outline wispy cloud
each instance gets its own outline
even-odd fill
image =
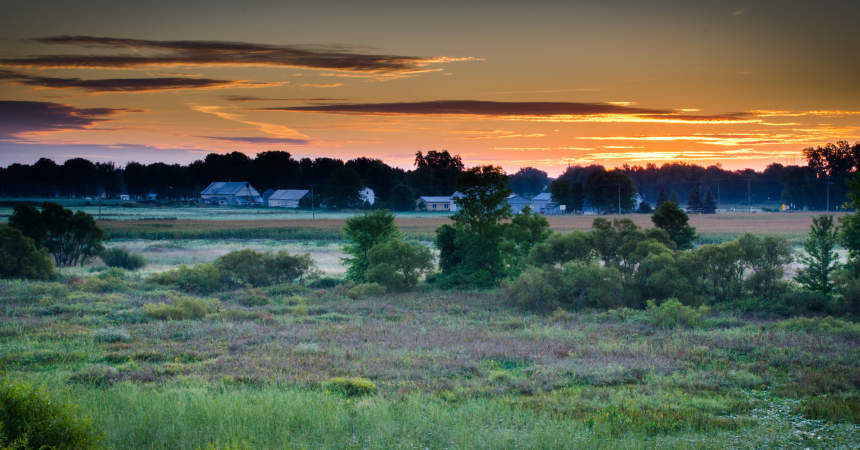
[[[251,126],[256,128],[264,133],[277,138],[295,139],[306,140],[308,136],[296,130],[283,125],[257,121],[248,120],[238,114],[225,111],[219,106],[201,105],[193,105],[191,108],[196,111],[207,114],[213,115],[222,119]]]
[[[169,77],[151,78],[125,78],[91,79],[49,77],[35,76],[9,70],[0,70],[0,80],[6,80],[16,83],[41,88],[68,89],[79,89],[94,93],[137,92],[144,92],[185,89],[206,89],[245,86],[243,87],[255,87],[272,86],[272,83],[249,83],[241,81],[200,78]]]
[[[254,96],[227,95],[220,98],[233,102],[245,102],[268,101],[279,101],[302,102],[332,102],[345,101],[348,99],[342,98],[312,97],[280,98],[273,98]]]
[[[55,45],[67,45],[108,48],[128,51],[121,54],[97,55],[87,54],[35,55],[25,57],[0,59],[0,65],[11,67],[52,68],[108,68],[117,69],[153,66],[259,66],[292,67],[364,73],[408,73],[430,66],[455,62],[480,60],[472,57],[426,57],[364,53],[352,47],[342,46],[297,46],[215,41],[170,41],[88,36],[53,36],[35,39],[36,42]]]
[[[279,144],[302,145],[307,145],[310,141],[306,139],[278,138],[266,137],[238,137],[216,136],[200,136],[208,139],[231,142],[237,143],[260,144]]]
[[[135,110],[116,108],[78,108],[68,105],[49,102],[17,101],[0,101],[0,139],[17,139],[29,134],[85,129],[106,120],[119,113],[136,111]]]
[[[582,121],[605,122],[653,122],[676,123],[756,123],[762,121],[750,118],[747,113],[731,113],[711,115],[695,115],[683,114],[673,110],[641,108],[608,103],[548,102],[507,102],[464,100],[440,100],[436,101],[379,103],[354,103],[262,108],[268,110],[346,114],[383,115],[450,115],[494,117],[515,120],[527,120],[549,122],[575,122]]]
[[[320,88],[335,88],[343,86],[343,83],[304,83],[300,85],[303,87]]]
[[[741,8],[733,10],[731,15],[734,17],[738,17],[743,15],[747,13],[749,10],[749,8]]]

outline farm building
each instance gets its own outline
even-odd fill
[[[291,208],[298,208],[301,199],[308,195],[309,191],[307,190],[291,190],[279,189],[281,190],[276,190],[268,196],[266,205],[270,207]]]
[[[359,197],[362,202],[371,205],[375,204],[375,191],[368,187],[366,187],[359,191]]]
[[[456,211],[456,205],[454,204],[451,196],[421,196],[417,201],[417,209],[425,211],[440,211],[445,212]]]
[[[212,182],[200,193],[201,203],[226,206],[248,206],[263,205],[263,198],[255,188],[246,182]]]
[[[546,192],[539,194],[533,198],[531,207],[533,211],[542,214],[547,214],[549,215],[561,213],[560,206],[557,202],[552,201],[550,193]]]
[[[512,213],[517,214],[521,213],[523,209],[527,207],[531,208],[531,201],[516,194],[512,194],[508,197],[507,201],[511,208]]]

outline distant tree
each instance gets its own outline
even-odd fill
[[[344,246],[344,252],[350,256],[343,260],[347,265],[347,278],[357,282],[367,282],[366,274],[369,264],[368,254],[374,246],[399,237],[399,231],[394,223],[395,216],[389,211],[380,209],[365,213],[347,220],[344,227],[344,232],[349,243]]]
[[[585,196],[584,184],[578,181],[572,184],[571,188],[570,199],[571,203],[569,207],[571,207],[573,211],[580,211],[584,210]]]
[[[672,191],[671,194],[669,201],[675,203],[677,206],[679,203],[676,191]]]
[[[705,198],[702,203],[702,214],[716,214],[716,204],[713,198],[710,190],[706,192]]]
[[[414,191],[408,186],[404,184],[398,184],[392,189],[391,204],[394,210],[399,211],[412,211],[416,209]]]
[[[692,249],[692,243],[696,236],[695,228],[689,225],[689,218],[686,213],[673,202],[667,201],[660,205],[652,216],[652,221],[656,227],[660,228],[666,231],[679,250]]]
[[[850,190],[846,206],[855,210],[853,214],[840,218],[839,235],[839,242],[844,248],[848,250],[848,262],[847,266],[850,270],[853,278],[860,278],[860,172],[857,172],[849,183]]]
[[[640,204],[638,209],[637,210],[638,213],[645,214],[649,214],[653,212],[652,208],[648,202],[643,200]]]
[[[520,213],[513,216],[510,223],[504,224],[503,237],[501,247],[505,268],[509,276],[517,275],[526,267],[527,258],[533,247],[547,239],[551,232],[549,223],[544,216],[533,212],[527,206]]]
[[[574,212],[574,209],[572,205],[571,194],[571,183],[565,178],[560,178],[550,182],[550,189],[551,197],[553,201],[566,206],[566,212]]]
[[[354,208],[361,204],[359,192],[363,187],[362,181],[358,174],[354,169],[347,167],[339,167],[333,171],[326,180],[324,188],[324,200],[330,208],[338,209],[347,208]]]
[[[514,193],[526,197],[530,198],[542,192],[547,185],[549,181],[547,173],[541,170],[531,167],[526,167],[520,169],[514,174],[509,177],[509,184]]]
[[[424,154],[420,151],[416,153],[415,164],[416,169],[405,176],[408,183],[419,195],[451,195],[456,188],[456,181],[459,174],[464,170],[464,166],[459,155],[451,155],[447,150],[439,151],[431,150]]]
[[[606,213],[629,211],[632,210],[634,203],[633,197],[636,192],[632,179],[620,170],[608,171],[596,171],[591,173],[586,180],[585,187],[585,196],[589,203],[600,211]],[[619,198],[620,202],[621,211],[619,211]]]
[[[687,210],[692,213],[701,213],[703,208],[700,191],[697,185],[690,191],[688,201]]]
[[[830,200],[830,208],[841,205],[844,201],[847,189],[846,184],[860,163],[860,142],[851,147],[847,141],[839,141],[835,144],[829,143],[823,147],[807,148],[802,151],[810,169],[815,173],[818,178],[826,183],[831,183]]]
[[[839,265],[839,255],[834,251],[837,243],[837,230],[834,223],[833,216],[824,215],[814,218],[810,231],[803,243],[804,253],[798,256],[798,260],[806,266],[800,270],[794,278],[800,283],[812,290],[829,295],[833,288],[832,275]]]
[[[102,241],[107,240],[102,229],[97,226],[92,216],[81,211],[73,212],[58,204],[45,201],[42,206],[42,211],[38,212],[31,205],[16,205],[9,221],[10,226],[18,229],[26,236],[31,238],[38,247],[45,248],[53,255],[55,262],[58,266],[70,266],[82,264],[90,258],[99,254],[103,251]]]
[[[659,191],[658,198],[656,205],[658,207],[663,203],[667,201],[668,201],[665,191],[665,189],[661,186]]]
[[[390,291],[405,291],[415,287],[420,277],[432,268],[432,256],[429,249],[423,245],[416,243],[411,243],[395,238],[374,245],[368,253],[368,266],[365,277],[367,281],[379,283],[384,286]]]

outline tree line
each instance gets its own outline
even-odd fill
[[[252,158],[242,153],[212,154],[187,165],[159,163],[145,164],[131,162],[120,168],[112,163],[92,162],[83,158],[71,158],[60,165],[45,157],[30,165],[17,163],[0,169],[0,197],[97,197],[118,198],[122,193],[134,198],[145,198],[152,193],[164,200],[193,199],[212,181],[248,181],[261,192],[270,189],[306,189],[314,187],[315,201],[336,208],[360,207],[359,189],[367,186],[374,190],[378,207],[396,210],[413,210],[418,195],[451,195],[456,189],[456,177],[466,170],[461,158],[446,151],[416,152],[413,170],[405,170],[390,166],[378,159],[360,157],[346,161],[326,157],[297,159],[285,151],[264,151]],[[568,212],[579,211],[588,205],[602,212],[634,211],[636,193],[646,202],[644,213],[666,200],[672,200],[696,212],[707,212],[724,204],[738,205],[783,202],[792,210],[837,210],[847,201],[847,181],[860,165],[860,144],[837,143],[803,150],[806,166],[772,164],[762,171],[750,169],[729,171],[717,166],[704,167],[687,163],[648,164],[644,166],[624,166],[610,171],[599,165],[569,167],[557,180],[551,180],[546,172],[532,167],[523,168],[508,177],[508,185],[514,193],[529,198],[548,190],[554,200],[567,206]]]

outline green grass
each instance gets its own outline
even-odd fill
[[[215,293],[211,299],[173,291],[146,281],[147,276],[116,270],[89,273],[86,267],[53,282],[0,280],[0,368],[9,379],[43,386],[55,400],[76,404],[80,413],[89,416],[108,448],[572,448],[857,447],[860,443],[857,414],[860,326],[854,321],[830,318],[755,319],[725,312],[698,312],[702,317],[668,329],[645,310],[537,314],[516,308],[500,291],[436,291],[423,287],[418,292],[349,298],[347,285],[319,288],[290,284]]]

